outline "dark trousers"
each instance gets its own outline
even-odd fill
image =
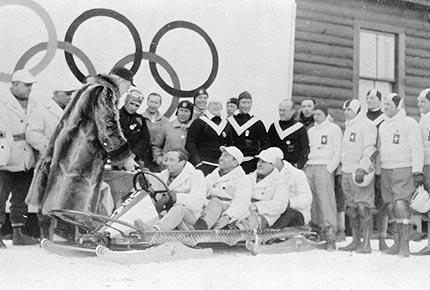
[[[298,211],[289,207],[286,210],[273,225],[272,228],[281,229],[287,227],[301,226],[304,225],[304,217],[301,212]]]
[[[12,172],[0,170],[0,225],[4,225],[6,218],[6,203],[11,193],[11,197],[10,218],[12,227],[24,226],[26,222],[27,212],[28,214],[28,208],[25,202],[26,197],[32,180],[33,174],[33,168],[29,171]]]
[[[342,187],[342,175],[335,175],[335,190],[336,208],[338,213],[340,212],[344,212],[345,210],[345,199]]]

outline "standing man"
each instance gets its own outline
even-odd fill
[[[308,130],[310,149],[307,165],[305,170],[313,196],[311,212],[311,218],[312,224],[319,227],[327,240],[327,250],[336,250],[336,244],[335,230],[337,227],[337,214],[334,187],[334,173],[340,162],[342,135],[340,127],[328,120],[328,107],[323,104],[315,104],[313,115],[316,124]]]
[[[86,84],[76,92],[75,96],[66,109],[60,123],[55,131],[47,148],[38,162],[26,202],[41,208],[42,214],[47,215],[51,210],[60,209],[68,209],[95,213],[104,212],[100,206],[101,194],[100,190],[105,160],[110,159],[114,165],[132,172],[137,164],[134,160],[134,155],[130,150],[120,125],[117,104],[121,95],[126,92],[133,82],[133,75],[131,71],[122,67],[116,67],[107,75],[97,75],[92,83]]]
[[[212,172],[218,165],[218,160],[221,155],[219,148],[222,146],[228,146],[232,144],[232,129],[227,120],[221,117],[221,110],[222,106],[220,102],[210,102],[206,113],[202,115],[197,119],[193,121],[189,129],[185,145],[186,150],[190,153],[190,161],[195,167],[203,172],[205,176]]]
[[[203,88],[199,88],[201,89],[197,90],[193,98],[194,100],[194,105],[192,121],[193,120],[197,119],[206,112],[207,107],[208,97],[209,97],[207,91]]]
[[[177,108],[176,115],[177,116],[166,129],[166,139],[163,150],[163,155],[169,151],[173,148],[180,148],[185,149],[185,144],[189,127],[190,127],[193,113],[193,105],[191,102],[184,100],[179,103]]]
[[[342,188],[344,193],[347,209],[346,211],[349,219],[353,234],[353,242],[340,250],[351,251],[355,250],[360,253],[371,253],[370,240],[373,228],[371,210],[374,206],[374,186],[373,181],[368,184],[364,184],[364,177],[369,174],[374,170],[371,159],[376,150],[376,144],[377,132],[376,128],[366,116],[360,112],[361,108],[360,103],[357,99],[349,99],[343,104],[345,120],[345,131],[343,136],[341,160],[342,164]],[[362,242],[359,241],[363,238]]]
[[[377,210],[376,219],[376,223],[378,235],[379,249],[381,251],[386,250],[388,247],[385,242],[385,240],[387,233],[388,220],[387,211],[381,193],[381,175],[380,168],[379,164],[376,168],[375,179],[374,183],[375,189],[375,205]],[[366,101],[368,109],[367,113],[367,117],[379,131],[379,127],[386,118],[386,115],[382,112],[381,108],[381,104],[382,96],[381,92],[375,89],[367,91],[366,97]],[[377,162],[379,162],[379,158],[376,158]]]
[[[270,147],[270,142],[263,122],[256,117],[249,114],[252,104],[252,97],[250,93],[245,91],[238,96],[239,112],[236,116],[229,116],[228,120],[233,128],[233,144],[247,157],[253,157],[261,151]],[[250,161],[244,161],[241,165],[244,170],[247,174],[255,170],[256,168],[257,159],[252,158]]]
[[[302,100],[301,105],[301,109],[298,117],[298,121],[302,123],[305,126],[307,130],[313,126],[314,124],[313,112],[315,104],[315,100],[311,98],[307,98]]]
[[[162,97],[157,93],[153,93],[148,94],[147,103],[147,108],[142,114],[146,121],[150,136],[150,142],[152,150],[152,161],[149,167],[150,171],[159,172],[162,170],[162,160],[163,162],[162,150],[164,146],[166,135],[166,128],[169,124],[169,120],[158,111],[162,103]]]
[[[409,205],[412,195],[417,187],[424,184],[423,170],[424,150],[420,127],[414,119],[407,117],[401,103],[401,97],[396,93],[390,93],[383,102],[383,111],[387,115],[387,119],[381,124],[379,132],[378,148],[380,153],[382,192],[382,197],[387,207],[389,219],[396,219],[393,229],[394,241],[394,245],[382,252],[388,254],[398,254],[403,257],[409,257],[410,210]]]
[[[33,175],[33,170],[35,163],[35,158],[32,147],[27,142],[25,136],[25,132],[28,122],[29,111],[28,104],[29,97],[35,78],[27,71],[23,70],[19,70],[13,73],[10,90],[12,97],[3,98],[0,104],[0,120],[3,124],[0,124],[0,134],[10,149],[10,153],[9,157],[0,168],[0,248],[6,247],[2,240],[1,233],[1,228],[4,224],[6,220],[6,202],[11,194],[10,218],[13,230],[13,245],[27,245],[38,244],[37,240],[24,234],[22,230],[25,225],[28,209],[25,200]]]
[[[293,119],[295,112],[293,100],[283,100],[279,105],[279,113],[280,119],[272,124],[269,129],[268,134],[271,146],[277,147],[281,149],[284,155],[283,159],[300,169],[302,169],[307,160],[309,152],[309,143],[307,131],[303,124]]]
[[[228,99],[226,105],[226,109],[227,117],[233,116],[237,113],[238,107],[238,99],[233,97]]]

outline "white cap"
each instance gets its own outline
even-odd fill
[[[29,71],[25,70],[18,70],[14,72],[12,76],[12,82],[19,81],[25,83],[34,83],[38,81],[36,79]]]
[[[276,159],[278,158],[278,154],[273,150],[269,150],[267,149],[260,152],[259,155],[255,156],[256,157],[266,162],[274,164],[276,163]]]
[[[281,159],[281,161],[284,157],[284,154],[282,150],[278,147],[269,147],[271,148],[267,148],[266,151],[269,151],[273,153],[271,154],[274,154],[277,159]]]
[[[220,149],[221,152],[226,152],[229,154],[238,161],[239,165],[240,164],[242,163],[244,158],[243,154],[238,148],[234,146],[230,146],[226,147],[227,146],[221,146]]]

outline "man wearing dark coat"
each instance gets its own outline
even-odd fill
[[[231,116],[227,119],[233,128],[233,145],[237,147],[245,156],[245,161],[241,165],[245,172],[247,174],[256,170],[258,160],[253,158],[261,151],[270,147],[270,141],[263,122],[256,117],[249,114],[249,112],[252,106],[252,97],[250,93],[245,91],[239,95],[238,100],[239,113],[235,116]]]
[[[297,121],[301,122],[306,128],[307,130],[313,126],[314,124],[313,112],[315,104],[315,100],[311,98],[302,99],[300,112],[298,116]]]
[[[303,124],[294,120],[293,116],[295,112],[293,100],[283,100],[279,105],[279,113],[280,119],[272,124],[269,129],[268,134],[270,141],[272,147],[277,147],[281,149],[284,155],[284,159],[299,169],[302,169],[307,160],[307,157],[309,153],[309,142],[306,129]]]
[[[58,209],[66,209],[96,213],[104,212],[100,206],[101,195],[100,190],[105,160],[110,159],[113,164],[128,170],[132,171],[137,164],[134,160],[134,155],[130,150],[120,126],[118,104],[119,97],[128,90],[133,81],[133,73],[124,68],[118,67],[113,69],[108,75],[95,75],[93,82],[84,85],[76,94],[67,106],[51,140],[36,166],[35,172],[26,202],[38,206],[43,215],[47,215],[50,211]]]

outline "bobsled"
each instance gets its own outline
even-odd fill
[[[49,215],[55,219],[74,226],[74,240],[60,241],[44,239],[40,242],[42,248],[52,253],[64,256],[74,256],[78,257],[97,256],[103,259],[125,264],[172,260],[186,258],[204,257],[213,254],[213,248],[217,249],[225,247],[242,247],[254,255],[261,253],[280,253],[304,251],[326,248],[325,242],[318,242],[318,236],[306,226],[296,227],[289,227],[281,229],[245,230],[234,229],[206,230],[145,231],[134,222],[138,219],[150,226],[156,223],[160,219],[160,214],[154,205],[154,201],[159,194],[167,195],[170,201],[159,211],[168,211],[173,204],[172,195],[168,187],[156,174],[146,171],[138,171],[133,178],[133,187],[119,202],[117,207],[110,216],[64,209],[51,211]]]

